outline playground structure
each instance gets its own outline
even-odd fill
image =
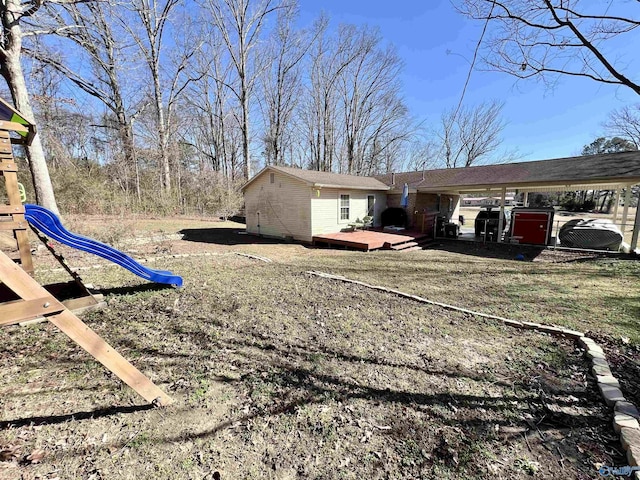
[[[0,98],[0,177],[4,178],[8,203],[0,206],[0,231],[12,231],[17,247],[17,254],[12,256],[0,250],[0,326],[9,326],[42,317],[48,320],[140,395],[147,401],[159,406],[169,405],[172,401],[167,395],[84,323],[72,312],[100,306],[100,298],[91,294],[80,278],[67,264],[63,257],[57,253],[49,243],[45,234],[59,242],[111,260],[147,280],[181,286],[183,279],[167,271],[148,269],[121,252],[99,242],[66,231],[52,212],[34,205],[23,205],[17,174],[18,170],[13,154],[12,144],[30,145],[36,131],[34,125],[28,121],[16,110]],[[31,277],[34,271],[27,229],[29,222],[49,250],[73,278],[73,282],[44,287]],[[65,292],[68,296],[71,286],[74,291],[67,300],[58,299]]]

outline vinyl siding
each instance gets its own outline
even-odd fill
[[[290,237],[303,242],[311,242],[311,188],[300,181],[278,172],[266,171],[247,187],[244,193],[246,216],[246,229],[248,233],[280,238]],[[274,174],[274,184],[270,183],[270,173]]]
[[[335,233],[347,228],[348,224],[367,215],[367,195],[375,195],[374,214],[374,225],[379,225],[380,214],[386,207],[386,194],[384,193],[359,190],[324,188],[320,190],[320,195],[312,195],[311,200],[313,214],[312,217],[312,234],[317,235],[327,233]],[[346,194],[350,196],[350,214],[348,220],[340,220],[340,195]]]

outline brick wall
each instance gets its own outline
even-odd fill
[[[438,195],[429,193],[410,193],[406,210],[408,216],[409,228],[419,224],[419,215],[426,212],[437,212],[441,215],[446,215],[448,220],[457,222],[459,213],[460,199],[460,195],[454,195],[440,194],[439,207],[438,209]],[[387,207],[401,207],[401,194],[387,194]]]

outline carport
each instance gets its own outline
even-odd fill
[[[505,206],[505,198],[507,191],[517,191],[525,194],[525,203],[529,192],[553,192],[587,190],[611,190],[615,192],[614,210],[612,216],[616,224],[629,222],[629,208],[632,198],[632,187],[640,183],[640,152],[623,152],[619,153],[593,155],[517,163],[434,170],[397,174],[389,174],[378,178],[392,187],[390,194],[402,189],[405,182],[419,199],[421,194],[433,194],[455,198],[463,194],[474,193],[499,194],[501,211],[499,231],[502,231],[502,219]],[[631,241],[631,252],[637,252],[640,221],[640,205],[636,210]],[[621,190],[625,190],[621,222],[618,222]]]

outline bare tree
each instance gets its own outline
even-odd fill
[[[229,55],[237,77],[237,83],[229,86],[239,103],[241,114],[240,123],[242,134],[242,150],[244,165],[244,175],[247,180],[251,175],[250,142],[250,96],[258,76],[251,69],[252,58],[254,53],[267,17],[273,12],[285,6],[284,0],[205,0],[205,7],[211,14],[214,25],[220,30],[222,40]]]
[[[340,64],[344,63],[345,67],[338,78],[337,87],[342,104],[341,108],[344,121],[344,132],[343,157],[346,163],[345,173],[360,175],[367,175],[381,170],[378,161],[382,159],[384,151],[394,144],[406,139],[411,130],[408,126],[407,108],[401,100],[399,78],[402,62],[392,47],[380,48],[381,38],[378,31],[374,29],[345,26],[340,29],[339,43],[346,47],[341,49]]]
[[[438,144],[426,135],[414,135],[410,141],[405,144],[404,152],[405,164],[401,167],[410,171],[418,171],[436,168],[437,164]],[[387,172],[395,171],[388,167]]]
[[[326,22],[325,23],[310,53],[310,70],[306,100],[301,109],[301,116],[306,128],[308,149],[310,157],[309,165],[312,169],[322,171],[331,171],[337,168],[341,170],[347,167],[338,162],[340,146],[345,134],[344,110],[339,91],[339,84],[345,82],[344,76],[347,69],[358,56],[362,46],[356,40],[355,27],[347,25],[339,27],[337,36],[332,37],[327,34]]]
[[[204,170],[206,165],[218,172],[231,181],[245,177],[240,170],[241,140],[240,128],[237,120],[241,117],[237,103],[231,98],[233,94],[227,86],[232,82],[233,66],[222,61],[222,53],[224,48],[218,31],[213,30],[203,35],[206,39],[203,48],[203,53],[198,58],[193,68],[199,80],[189,85],[188,93],[182,101],[186,107],[184,112],[190,112],[191,120],[191,128],[182,132],[183,140],[193,147],[200,160],[200,168]]]
[[[166,112],[165,93],[161,77],[161,58],[163,50],[164,35],[171,12],[178,4],[180,0],[135,0],[130,7],[140,23],[142,32],[138,30],[137,25],[129,23],[128,17],[121,18],[124,27],[135,41],[143,57],[149,72],[152,84],[152,95],[156,122],[158,155],[159,153],[163,193],[168,194],[171,190],[171,167],[168,149],[169,139],[169,122],[170,112]],[[172,77],[172,94],[177,81],[177,76]],[[186,67],[185,63],[180,62],[179,72]]]
[[[609,114],[608,119],[604,125],[610,134],[614,136],[619,136],[633,143],[636,149],[640,150],[640,103],[632,106],[626,106],[613,111]]]
[[[323,20],[317,22],[310,31],[295,31],[293,24],[297,12],[296,5],[292,3],[278,12],[278,21],[265,50],[265,57],[271,59],[271,64],[264,68],[261,78],[262,93],[260,103],[265,126],[265,131],[263,136],[265,163],[278,165],[285,164],[285,154],[292,135],[293,121],[294,112],[300,100],[302,91],[302,61],[313,43],[324,27]]]
[[[56,72],[38,65],[34,65],[29,76],[29,87],[34,111],[38,119],[38,126],[42,131],[42,144],[47,153],[49,163],[53,169],[68,165],[74,156],[74,151],[79,147],[78,140],[84,135],[74,135],[81,129],[83,124],[92,122],[83,122],[79,117],[74,118],[70,108],[74,106],[73,100],[69,99],[65,102],[59,101],[62,76]],[[62,103],[66,104],[63,108]]]
[[[394,49],[381,46],[382,40],[377,29],[340,24],[335,35],[330,35],[324,22],[322,34],[318,35],[309,55],[309,75],[305,100],[300,106],[299,114],[306,131],[306,142],[303,148],[309,155],[309,167],[318,170],[363,175],[385,172],[394,162],[391,157],[402,150],[402,145],[415,133],[405,105],[400,95],[399,75],[402,64]]]
[[[37,33],[33,31],[24,32],[20,23],[33,15],[41,6],[40,0],[23,3],[19,0],[6,0],[0,4],[0,15],[2,19],[2,32],[0,38],[0,71],[8,86],[15,106],[30,122],[34,122],[34,116],[21,63],[23,37]],[[37,203],[57,213],[58,210],[41,142],[40,137],[37,133],[31,144],[26,147],[26,151],[35,191]]]
[[[99,145],[118,143],[111,137],[104,139],[105,129],[98,125],[100,121],[93,112],[82,107],[75,99],[63,96],[62,90],[65,80],[63,76],[56,71],[36,63],[29,72],[29,87],[46,155],[52,174],[52,180],[56,189],[57,199],[60,204],[68,208],[74,196],[72,184],[78,177],[78,169],[85,167],[89,169],[100,164],[106,164],[107,159],[102,156],[103,150]],[[126,193],[126,175],[118,175],[112,179]],[[75,191],[82,190],[85,186],[79,185]],[[84,202],[78,197],[78,206]]]
[[[611,41],[628,33],[640,26],[640,3],[621,0],[614,0],[597,5],[592,2],[572,0],[457,0],[458,9],[468,17],[485,21],[492,29],[485,51],[484,60],[489,68],[508,73],[522,79],[537,77],[549,85],[560,75],[566,75],[587,78],[601,83],[625,86],[640,95],[640,84],[629,76],[634,70],[620,57],[616,56]]]
[[[462,107],[457,113],[455,110],[447,112],[442,115],[440,129],[435,133],[439,139],[441,156],[442,155],[446,168],[468,167],[478,163],[497,150],[502,141],[500,135],[506,124],[501,116],[503,105],[495,100],[472,107]]]
[[[333,167],[333,160],[335,152],[335,142],[337,99],[335,83],[344,65],[339,65],[334,59],[333,46],[331,40],[327,37],[325,24],[311,50],[310,57],[309,76],[305,101],[301,107],[300,112],[301,123],[305,125],[305,142],[309,151],[309,167],[314,170],[323,171],[331,171]]]
[[[42,43],[27,51],[28,55],[67,78],[72,84],[100,102],[110,114],[103,123],[102,127],[116,132],[122,152],[116,159],[118,169],[127,177],[130,169],[135,168],[135,151],[132,124],[140,104],[139,88],[128,88],[126,77],[135,67],[132,61],[128,61],[131,57],[126,45],[125,31],[119,28],[116,20],[121,14],[114,5],[108,2],[88,2],[86,3],[66,3],[60,6],[54,5],[47,5],[47,26],[62,42],[56,50],[67,53],[63,56],[52,52],[57,45],[50,39],[47,43],[53,48],[47,48]],[[136,173],[136,189],[139,193],[139,179]],[[127,181],[123,185],[128,192]]]

